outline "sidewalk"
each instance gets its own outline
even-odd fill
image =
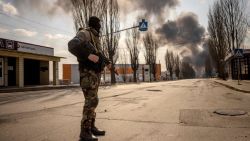
[[[57,89],[63,89],[74,88],[79,87],[79,83],[78,85],[56,85],[58,86],[51,85],[35,86],[27,86],[22,88],[16,87],[0,87],[0,93],[6,93],[17,92],[32,91],[48,90]]]
[[[26,86],[22,88],[16,87],[17,86],[5,87],[0,87],[0,93],[5,93],[18,92],[33,91],[48,90],[61,89],[79,88],[78,87],[80,88],[80,84],[72,84],[68,85],[44,85],[30,86]],[[146,84],[149,82],[141,82],[139,83],[118,83],[114,85],[112,85],[112,86],[127,85],[140,84]],[[111,83],[108,83],[104,84],[100,84],[100,87],[107,87],[111,86]]]
[[[250,80],[240,80],[240,85],[238,85],[238,80],[226,80],[214,79],[215,82],[220,84],[233,90],[245,93],[250,93]]]

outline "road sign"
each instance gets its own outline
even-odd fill
[[[236,58],[240,58],[244,57],[243,53],[243,49],[235,49],[234,51],[234,55]]]
[[[148,22],[144,19],[143,18],[141,22],[139,22],[139,30],[142,31],[147,31],[148,29]]]

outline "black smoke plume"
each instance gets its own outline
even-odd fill
[[[179,49],[181,50],[181,54],[183,58],[183,61],[190,63],[197,68],[203,67],[204,65],[205,60],[208,54],[208,49],[206,45],[201,45],[204,40],[205,32],[205,28],[199,24],[197,15],[193,14],[195,13],[183,13],[178,17],[176,21],[169,21],[165,23],[162,27],[156,30],[156,33],[160,35],[161,39],[166,42],[175,45]],[[189,51],[192,54],[187,55]]]
[[[179,4],[179,0],[140,0],[134,1],[136,0],[129,0],[133,3],[138,7],[142,9],[144,9],[148,12],[146,13],[160,14],[161,14],[161,13],[165,7],[173,8],[174,7],[178,5]]]
[[[164,38],[170,43],[172,43],[178,45],[184,45],[191,44],[196,45],[201,43],[205,32],[205,28],[200,25],[198,21],[197,15],[196,15],[193,13],[184,13],[178,17],[176,21],[169,21],[166,23],[160,28],[156,30],[156,33],[160,34]]]

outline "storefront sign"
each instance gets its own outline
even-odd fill
[[[48,55],[52,56],[54,55],[54,51],[53,48],[44,47],[36,45],[24,43],[18,42],[18,48],[17,50],[19,51],[33,53],[37,54]]]
[[[237,58],[243,58],[244,57],[243,53],[243,49],[235,49],[234,52],[234,56]]]
[[[12,40],[11,40],[0,38],[0,49],[15,50],[22,52],[34,53],[35,54],[46,55],[53,56],[54,54],[54,50],[53,48],[45,47],[37,45],[35,45],[27,43],[20,42]]]
[[[17,42],[12,40],[2,39],[0,37],[0,48],[3,49],[13,50],[17,50]]]

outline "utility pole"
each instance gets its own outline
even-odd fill
[[[240,58],[236,59],[238,60],[238,66],[237,64],[238,68],[238,72],[237,70],[238,74],[238,85],[240,85]]]
[[[244,49],[235,49],[234,52],[234,58],[237,59],[237,63],[238,61],[237,65],[238,63],[237,68],[238,81],[238,85],[240,85],[240,72],[241,74],[240,69],[241,71],[240,66],[241,68],[240,62],[240,58],[243,58],[244,57],[243,50]]]

